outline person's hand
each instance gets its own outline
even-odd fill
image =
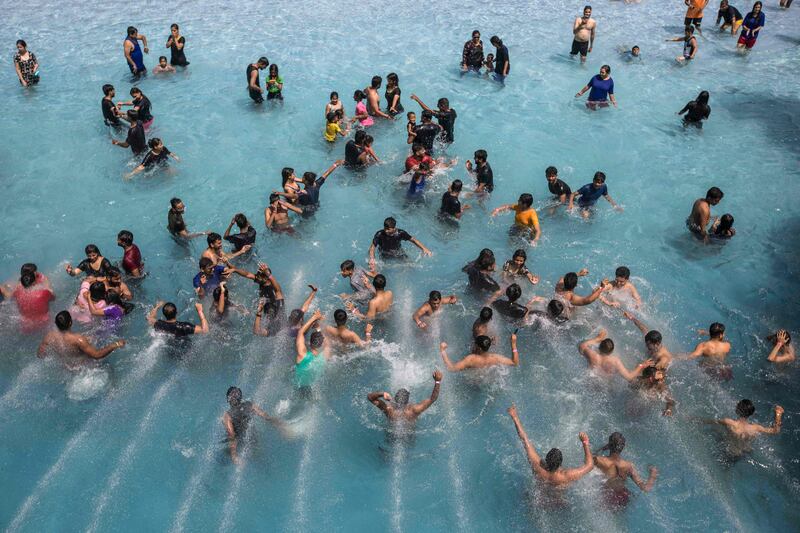
[[[203,307],[201,303],[200,302],[196,302],[194,305],[198,313],[202,314],[203,310]]]
[[[318,290],[319,289],[315,286],[311,284],[308,285],[312,292],[317,292]]]
[[[423,257],[424,256],[432,256],[432,251],[426,248],[422,250]]]
[[[602,340],[606,338],[607,336],[607,331],[604,329],[602,329],[598,332],[597,339]]]
[[[662,416],[665,416],[669,417],[673,415],[672,407],[668,407],[663,411]]]
[[[531,283],[534,284],[538,284],[540,280],[540,277],[536,275],[532,275],[530,279]]]
[[[614,206],[614,209],[619,212],[623,212],[624,210],[622,206],[618,205]],[[616,102],[615,105],[614,103],[615,107],[616,107]]]
[[[165,305],[165,301],[161,300],[158,300],[155,305],[156,308],[159,308]]]
[[[376,261],[374,258],[370,258],[369,262],[369,266],[371,271],[375,271],[376,265]]]
[[[258,270],[261,271],[267,272],[269,269],[269,268],[267,264],[263,262],[259,262],[258,266]]]
[[[418,319],[417,321],[416,319],[416,325],[421,329],[425,329],[427,326],[427,324],[423,321]]]
[[[644,361],[638,365],[644,368],[651,366],[655,366],[655,361],[653,358],[649,358]]]
[[[343,159],[339,159],[334,162],[334,166],[339,167],[337,166],[342,166],[345,162],[345,160]]]
[[[578,98],[582,96],[580,92],[578,92],[577,94],[576,92],[575,98]]]
[[[517,339],[517,335],[516,333],[512,333],[511,336],[511,342],[514,343],[515,343]]]
[[[592,51],[592,47],[589,47],[587,53],[591,53]]]
[[[782,329],[777,332],[776,337],[776,345],[781,346],[781,347],[787,344],[788,344],[788,333],[784,330]]]
[[[384,392],[383,395],[383,399],[387,401],[391,401],[392,399],[391,395],[387,392]]]
[[[513,418],[517,418],[517,416],[518,416],[516,407],[513,403],[507,410],[508,414]]]
[[[371,335],[371,333],[374,327],[372,323],[368,323],[365,327],[365,335]]]
[[[137,74],[138,72],[138,71],[137,67],[133,66],[132,69],[133,74]]]
[[[116,349],[117,348],[121,348],[125,346],[126,345],[126,341],[124,339],[120,339],[115,342]]]
[[[345,305],[346,309],[352,311],[355,306],[353,302],[349,300],[345,302]]]
[[[585,445],[589,446],[589,439],[588,435],[584,432],[580,432],[578,436],[579,440]]]
[[[21,82],[23,86],[23,87],[27,87],[28,85],[28,84],[24,79],[22,80],[21,81]]]
[[[441,371],[437,369],[433,372],[433,379],[436,381],[441,381],[443,377],[443,375]]]
[[[649,468],[649,472],[650,476],[655,476],[658,474],[658,470],[656,466],[650,465]]]
[[[148,54],[149,54],[149,48],[146,46],[143,48],[145,53]]]
[[[206,284],[207,282],[207,278],[205,274],[201,274],[199,279],[201,286]]]
[[[776,405],[774,411],[775,409],[775,414],[778,416],[782,416],[784,412],[784,408],[782,406],[778,405]]]
[[[577,274],[579,277],[586,276],[589,274],[589,270],[586,268],[582,268]]]
[[[68,274],[72,274],[73,267],[72,267],[70,263],[67,263],[65,266],[65,270]]]
[[[315,320],[318,320],[322,318],[323,317],[322,313],[318,308],[313,314],[311,318]]]
[[[245,253],[252,249],[252,245],[250,244],[245,244],[241,249],[242,253]]]
[[[630,320],[634,320],[634,316],[629,312],[627,310],[623,310],[623,316],[628,319]]]
[[[446,350],[448,346],[446,342],[441,342],[440,345],[440,351],[442,351]]]

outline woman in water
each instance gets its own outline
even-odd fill
[[[715,221],[710,230],[710,237],[717,239],[728,239],[735,235],[736,231],[733,227],[734,217],[730,214],[726,213],[716,221]]]
[[[491,276],[496,268],[496,263],[493,251],[489,249],[483,249],[475,260],[470,262],[462,268],[462,271],[468,274],[469,287],[481,291],[487,291],[496,292],[501,290],[500,286]]]
[[[130,93],[132,100],[124,102],[117,102],[117,108],[120,109],[124,106],[132,106],[137,113],[138,119],[142,124],[145,130],[149,129],[153,125],[154,118],[151,113],[151,103],[148,97],[147,98],[137,86],[130,89]]]
[[[401,91],[399,87],[399,79],[396,73],[390,73],[387,77],[387,85],[385,95],[387,103],[387,113],[393,117],[394,116],[405,111],[400,101]]]
[[[332,112],[341,111],[344,117],[344,110],[343,105],[339,98],[338,92],[334,91],[330,93],[329,101],[326,105],[325,110],[325,117],[327,118],[328,114]]]
[[[141,164],[131,172],[125,175],[125,179],[129,179],[140,172],[153,167],[156,165],[165,166],[168,164],[168,158],[171,157],[176,161],[180,161],[179,157],[164,146],[160,138],[155,137],[150,139],[148,143],[150,150],[146,155]]]
[[[518,277],[524,277],[528,279],[531,284],[537,284],[539,281],[539,277],[530,272],[525,265],[527,257],[526,252],[522,249],[517,249],[514,253],[511,260],[506,261],[503,266],[503,277],[508,281],[513,281]]]
[[[296,350],[295,383],[300,388],[310,387],[323,373],[327,356],[323,348],[324,342],[323,332],[316,330],[310,334],[308,346],[306,345],[305,336],[308,330],[322,318],[322,314],[318,309],[303,326],[299,329],[296,339]]]
[[[683,124],[685,127],[690,125],[698,128],[702,128],[702,121],[708,118],[711,110],[708,104],[710,95],[709,95],[708,91],[701,91],[696,99],[689,102],[676,114],[680,115],[687,114],[683,119]]]
[[[108,274],[108,269],[112,266],[109,260],[102,256],[98,247],[93,244],[89,244],[85,248],[86,259],[82,260],[77,267],[74,267],[68,262],[65,268],[66,272],[71,276],[77,276],[83,273],[90,277],[105,278]]]
[[[646,481],[642,480],[632,463],[620,458],[626,442],[624,437],[620,432],[615,432],[610,436],[607,444],[597,452],[608,451],[608,456],[594,455],[594,464],[606,477],[606,482],[604,488],[604,498],[609,507],[618,509],[624,507],[629,501],[630,493],[624,484],[629,477],[643,492],[649,492],[652,488],[657,476],[657,469],[654,465],[649,467],[649,475]]]
[[[87,323],[95,316],[117,319],[124,316],[124,311],[120,306],[106,302],[107,290],[105,284],[101,281],[96,281],[90,284],[88,280],[82,283],[79,295],[76,299],[75,304],[70,310],[71,316],[80,322]]]
[[[272,63],[269,68],[269,74],[266,82],[267,96],[267,100],[276,99],[283,100],[282,94],[283,82],[282,78],[279,74],[279,70],[278,65]]]
[[[745,16],[740,36],[737,43],[737,50],[743,50],[745,49],[750,50],[755,44],[759,33],[765,23],[765,17],[762,11],[762,1],[756,1],[753,6],[752,11]]]
[[[683,54],[675,59],[680,63],[688,62],[694,58],[698,48],[696,37],[694,35],[694,27],[690,26],[686,26],[684,36],[665,40],[668,42],[675,42],[684,41]]]
[[[185,38],[180,33],[178,24],[171,24],[171,33],[166,42],[166,48],[169,48],[171,52],[170,64],[174,66],[187,66],[191,63],[187,61],[184,50],[185,44]]]
[[[592,77],[586,86],[576,94],[576,98],[578,98],[591,89],[586,105],[588,109],[595,110],[600,107],[608,107],[608,99],[617,108],[617,103],[614,94],[614,84],[613,80],[610,76],[610,65],[603,65],[600,69],[599,74]]]
[[[131,26],[127,30],[127,36],[123,43],[123,51],[129,68],[134,76],[139,76],[147,71],[143,61],[142,49],[137,41],[142,40],[144,53],[149,53],[146,37],[138,33],[138,31],[135,27]]]
[[[39,76],[38,72],[39,68],[38,60],[33,52],[27,50],[27,43],[21,39],[16,41],[17,51],[13,58],[14,63],[17,75],[22,86],[26,87],[39,82]]]
[[[358,125],[364,128],[374,125],[374,121],[367,111],[367,108],[363,101],[365,97],[364,93],[360,90],[355,90],[353,98],[356,103],[355,114],[351,121],[353,123],[358,122]]]

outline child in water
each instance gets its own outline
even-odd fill
[[[408,112],[407,114],[408,122],[406,127],[408,136],[407,139],[407,144],[413,144],[416,137],[416,116],[414,112]]]
[[[340,125],[341,115],[341,110],[336,111],[332,111],[327,114],[327,122],[324,134],[325,140],[332,143],[336,141],[337,134],[343,137],[349,134],[349,129],[342,130]]]
[[[725,214],[715,221],[712,226],[710,234],[711,237],[717,239],[728,239],[735,235],[736,231],[733,227],[734,217],[730,214]]]
[[[153,74],[166,73],[175,73],[176,69],[171,65],[167,64],[167,58],[164,56],[160,56],[159,60],[159,64],[153,70]]]
[[[486,57],[484,64],[485,68],[487,69],[486,72],[488,74],[494,71],[495,69],[494,63],[495,59],[494,54],[489,53]]]
[[[276,99],[283,100],[282,94],[283,82],[282,78],[279,74],[279,70],[277,64],[272,64],[269,68],[269,75],[266,83],[267,93],[267,100]]]

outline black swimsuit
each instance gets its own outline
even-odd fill
[[[170,64],[174,66],[186,66],[190,64],[186,59],[184,49],[178,49],[177,44],[174,38],[173,38],[171,46],[170,45],[171,55]],[[185,45],[185,38],[181,35],[176,41]]]

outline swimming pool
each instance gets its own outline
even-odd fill
[[[751,55],[739,57],[732,38],[709,29],[715,9],[709,7],[697,59],[686,68],[674,65],[682,45],[663,41],[682,32],[683,2],[595,3],[598,39],[585,68],[569,59],[570,24],[583,4],[544,0],[534,3],[421,5],[405,1],[344,9],[303,1],[280,6],[165,2],[133,14],[113,5],[69,6],[38,0],[8,10],[0,25],[4,44],[23,37],[41,61],[42,83],[28,92],[19,88],[9,59],[0,70],[4,115],[0,125],[0,174],[5,187],[2,278],[13,278],[22,263],[33,260],[55,285],[57,311],[71,305],[79,283],[64,273],[64,262],[77,262],[90,241],[116,261],[116,232],[129,228],[145,256],[149,277],[133,287],[138,309],[116,329],[91,330],[101,342],[122,336],[130,343],[97,370],[76,376],[34,356],[41,335],[20,335],[8,305],[0,334],[6,352],[0,362],[1,458],[4,496],[0,501],[0,524],[13,531],[68,530],[442,530],[792,530],[798,524],[797,401],[796,366],[770,367],[764,337],[780,327],[798,332],[797,235],[798,124],[796,11],[766,6],[767,25]],[[591,273],[579,293],[626,264],[646,303],[641,317],[664,333],[665,344],[676,353],[689,352],[700,339],[694,331],[720,320],[732,342],[733,382],[713,382],[693,363],[674,363],[669,380],[678,405],[674,419],[664,419],[655,404],[642,408],[626,385],[589,376],[575,345],[605,326],[629,367],[643,356],[641,336],[618,312],[597,304],[580,310],[569,328],[533,327],[520,330],[521,367],[472,376],[445,373],[440,399],[419,421],[415,443],[398,451],[384,443],[385,419],[365,398],[369,391],[409,388],[413,402],[429,394],[441,339],[456,359],[466,352],[479,302],[466,294],[462,266],[487,246],[504,262],[520,244],[506,234],[511,216],[488,217],[491,209],[524,193],[533,193],[544,233],[539,247],[529,249],[528,265],[543,281],[523,294],[549,296],[561,274],[587,266]],[[319,285],[318,306],[330,317],[347,285],[338,274],[339,262],[351,258],[363,266],[372,235],[389,214],[435,253],[383,268],[396,299],[394,312],[375,327],[375,346],[329,364],[315,402],[306,402],[292,390],[291,346],[285,338],[252,338],[252,316],[233,316],[193,342],[179,360],[168,343],[150,334],[143,315],[158,298],[175,301],[184,319],[191,319],[192,281],[204,241],[179,246],[165,229],[169,198],[183,198],[189,229],[223,231],[233,214],[244,211],[260,232],[253,259],[238,263],[254,270],[257,259],[269,262],[293,309],[305,298],[307,282]],[[321,138],[328,92],[337,90],[351,113],[353,91],[390,72],[398,72],[405,110],[421,111],[409,98],[414,92],[430,105],[444,95],[458,112],[455,143],[446,151],[459,165],[434,181],[423,203],[407,203],[399,177],[407,151],[403,118],[371,128],[381,163],[357,175],[341,168],[328,180],[316,217],[298,223],[298,238],[268,234],[261,221],[268,194],[278,187],[281,167],[320,172],[345,153],[342,140],[332,148]],[[138,161],[112,144],[99,110],[102,83],[112,83],[124,99],[132,83],[120,52],[126,26],[133,24],[151,40],[147,66],[154,66],[172,22],[180,23],[191,67],[170,77],[149,76],[138,84],[153,102],[154,134],[183,159],[171,171],[121,179]],[[514,401],[536,449],[562,448],[565,466],[578,466],[582,456],[576,434],[587,431],[596,449],[616,430],[627,437],[626,455],[642,473],[653,463],[661,472],[652,493],[636,495],[623,513],[611,513],[598,505],[601,477],[594,472],[566,492],[567,508],[546,510],[537,504],[525,455],[505,410]],[[256,421],[258,441],[242,469],[225,460],[222,424],[226,389],[234,383],[266,410],[287,419],[295,437],[288,440]],[[787,409],[782,433],[757,440],[753,455],[731,466],[722,463],[719,435],[693,418],[732,416],[735,402],[746,397],[756,402],[756,420],[767,424],[776,401]],[[439,198],[453,178],[466,179],[463,164],[479,148],[487,149],[496,181],[491,200],[476,202],[457,227],[437,222]],[[550,211],[544,169],[551,164],[575,190],[601,169],[621,214],[601,203],[591,219]],[[738,235],[723,246],[703,246],[689,236],[683,224],[693,201],[714,184],[726,193],[715,214],[734,213]],[[509,47],[512,73],[504,86],[457,71],[461,47],[477,27],[485,40],[497,33]],[[244,67],[262,55],[281,66],[284,103],[254,108],[244,88]],[[611,65],[619,108],[590,113],[573,96],[604,63]],[[430,331],[419,332],[409,317],[433,288],[461,298]],[[703,89],[710,91],[712,114],[702,132],[685,131],[674,113]],[[256,294],[250,281],[233,279],[230,298],[252,309]],[[617,46],[642,46],[641,64],[621,62]],[[501,326],[499,350],[507,355],[509,326]]]

